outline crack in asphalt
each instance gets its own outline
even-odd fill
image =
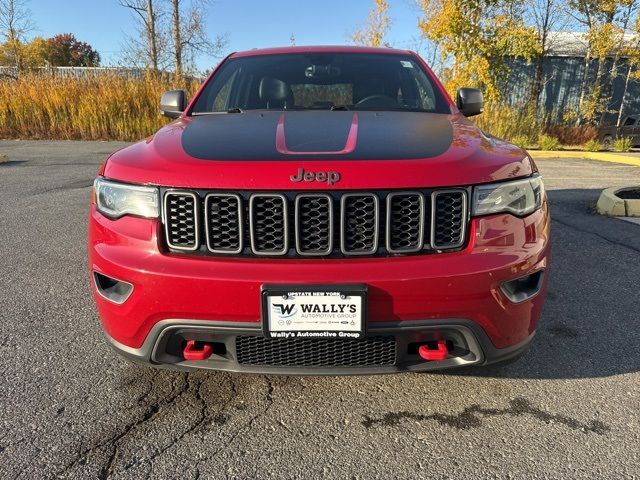
[[[98,476],[99,480],[103,480],[109,478],[113,472],[119,452],[119,445],[123,438],[130,434],[133,430],[151,420],[160,412],[161,408],[171,405],[189,390],[190,385],[188,373],[184,373],[179,377],[182,381],[182,385],[177,389],[173,389],[175,393],[150,406],[141,420],[129,424],[125,430],[114,439],[110,444],[112,448],[108,461],[103,466]]]
[[[275,390],[273,383],[269,377],[263,376],[267,384],[267,392],[265,398],[267,403],[264,409],[260,412],[254,415],[246,422],[240,426],[229,436],[224,444],[215,450],[208,458],[208,460],[216,457],[221,453],[228,449],[240,434],[252,428],[256,420],[266,415],[274,404],[273,394]],[[196,463],[196,470],[195,479],[199,479],[201,474],[200,471],[201,460]],[[231,398],[235,398],[236,388],[235,384],[232,384],[232,389],[234,394]],[[286,378],[285,383],[290,379]]]
[[[205,426],[205,422],[209,416],[208,413],[208,404],[202,396],[201,391],[202,386],[206,380],[202,380],[195,385],[194,390],[194,396],[200,405],[198,417],[192,425],[174,439],[166,446],[153,453],[150,457],[143,460],[143,463],[149,463],[151,468],[147,475],[150,479],[153,468],[153,461],[158,457],[164,454],[168,450],[179,443],[183,438],[199,429],[201,427]],[[140,463],[135,459],[126,464],[124,470],[125,471]]]
[[[162,408],[173,403],[183,394],[187,391],[189,384],[185,374],[178,378],[183,379],[182,384],[179,388],[173,387],[172,394],[152,404],[148,405],[142,416],[135,420],[126,424],[123,429],[104,440],[84,448],[80,447],[79,451],[75,457],[55,475],[58,476],[64,476],[79,464],[83,464],[87,457],[92,454],[107,447],[111,449],[107,460],[101,469],[98,475],[98,479],[106,479],[112,472],[113,466],[118,453],[118,443],[137,427],[149,421],[155,417]]]
[[[23,438],[14,442],[10,442],[2,445],[0,445],[0,453],[3,453],[6,449],[14,447],[23,443],[27,440]]]
[[[80,445],[74,458],[55,475],[64,476],[69,474],[76,466],[84,464],[88,456],[108,448],[108,457],[101,467],[97,475],[97,479],[104,480],[119,472],[125,472],[137,466],[147,464],[151,467],[146,474],[147,478],[152,475],[154,461],[191,434],[206,429],[209,423],[225,424],[227,420],[225,413],[237,399],[237,386],[232,375],[229,379],[231,391],[227,400],[220,406],[215,415],[202,392],[202,388],[209,378],[193,382],[187,372],[173,381],[171,394],[149,405],[141,416],[127,424],[116,433],[103,440],[86,447]],[[186,429],[175,437],[171,439],[169,443],[151,454],[148,458],[139,459],[134,455],[126,464],[122,465],[122,456],[119,448],[129,435],[145,424],[151,421],[162,409],[170,406],[187,394],[192,394],[199,406],[197,415],[194,422]],[[252,429],[256,421],[267,413],[274,404],[274,397],[275,386],[270,378],[264,377],[266,384],[266,393],[264,397],[266,404],[261,410],[235,429],[207,459],[210,460],[230,447],[233,442],[242,434]],[[151,387],[146,389],[139,397],[137,401],[147,397],[157,376],[153,375],[150,381]],[[200,476],[200,462],[196,462],[196,479]]]
[[[93,185],[93,178],[82,180],[78,180],[62,185],[47,188],[33,191],[32,196],[44,195],[56,192],[61,192],[75,190],[81,190],[89,188]]]
[[[495,408],[486,408],[476,404],[466,408],[458,414],[433,413],[428,415],[410,412],[390,412],[377,419],[366,415],[362,423],[365,428],[369,429],[376,426],[389,427],[397,426],[404,420],[424,421],[433,420],[444,426],[448,426],[460,430],[466,430],[481,427],[483,423],[483,417],[493,417],[504,416],[519,417],[527,414],[544,423],[558,423],[564,425],[573,430],[581,431],[585,433],[594,433],[598,435],[604,435],[610,431],[610,427],[599,420],[592,420],[585,423],[566,415],[549,413],[534,406],[526,399],[521,396],[511,400],[508,407],[503,409]]]
[[[564,226],[586,234],[590,234],[599,238],[609,243],[629,249],[637,253],[640,253],[640,248],[638,248],[628,244],[614,240],[592,230],[585,229],[560,220],[556,217],[552,217],[552,221]]]

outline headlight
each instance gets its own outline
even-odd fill
[[[541,207],[544,193],[544,188],[540,175],[535,175],[528,178],[519,180],[478,186],[474,187],[472,214],[478,216],[506,212],[520,217],[528,215]]]
[[[105,180],[101,178],[97,178],[94,182],[95,199],[97,210],[106,216],[112,218],[119,218],[125,215],[132,215],[150,218],[158,218],[159,214],[159,196],[158,189],[154,187],[150,187],[134,185],[129,185]]]

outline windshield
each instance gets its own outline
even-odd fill
[[[231,58],[223,64],[206,86],[190,114],[269,109],[306,110],[312,109],[331,110],[399,110],[449,113],[447,103],[428,75],[414,57],[390,54],[326,53],[295,53]]]

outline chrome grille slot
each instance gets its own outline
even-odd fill
[[[465,232],[467,220],[467,198],[465,190],[444,190],[434,192],[432,196],[431,243],[433,248],[438,249],[446,249],[457,248],[463,245],[465,241]]]
[[[284,195],[276,194],[255,194],[250,197],[249,211],[250,225],[251,248],[254,254],[259,255],[283,255],[287,253],[289,248],[288,233],[288,216],[287,199]]]
[[[333,248],[333,203],[331,197],[325,194],[301,194],[296,197],[295,202],[295,230],[296,250],[299,255],[317,256],[330,254]]]
[[[343,194],[341,201],[341,251],[346,255],[368,255],[376,253],[378,245],[379,203],[378,197],[373,194]]]
[[[216,253],[220,253],[237,254],[241,252],[243,247],[243,216],[242,212],[243,206],[241,196],[234,194],[208,194],[205,198],[205,226],[206,230],[207,246],[210,251]]]
[[[425,209],[424,200],[424,196],[418,192],[403,192],[401,193],[392,193],[387,196],[387,208],[386,241],[387,250],[392,253],[404,253],[417,252],[423,248],[424,238]]]
[[[198,199],[195,194],[188,192],[183,192],[171,191],[166,193],[164,200],[164,212],[166,239],[168,246],[173,249],[189,251],[197,250],[199,247],[199,229],[198,224],[199,210]]]

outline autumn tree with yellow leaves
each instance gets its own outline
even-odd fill
[[[484,91],[486,99],[490,102],[500,100],[500,83],[507,78],[509,71],[507,59],[520,57],[530,61],[539,51],[539,46],[534,28],[525,25],[522,19],[522,3],[497,0],[422,0],[421,5],[423,16],[419,22],[419,28],[426,38],[440,45],[445,63],[443,78],[447,90],[451,93],[464,86],[477,86]]]
[[[351,36],[351,40],[356,44],[375,47],[386,46],[390,46],[383,41],[391,26],[391,20],[389,14],[389,4],[384,0],[374,0],[375,4],[368,17],[363,27],[356,30]]]
[[[638,7],[638,0],[570,0],[568,12],[586,31],[587,49],[584,61],[584,71],[579,99],[576,111],[576,125],[585,122],[594,122],[599,112],[601,123],[609,109],[608,102],[611,96],[611,85],[617,76],[621,60],[625,51],[625,35],[628,31]],[[607,59],[611,59],[611,65],[607,67]]]

